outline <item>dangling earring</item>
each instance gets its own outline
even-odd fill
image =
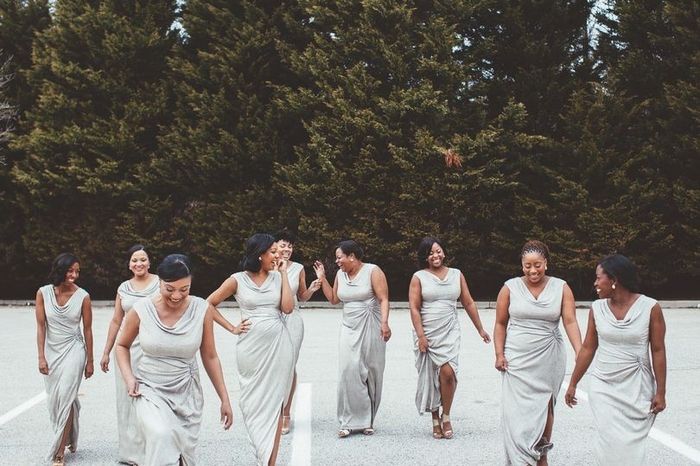
[[[615,290],[616,288],[616,286],[614,282],[612,285],[612,289]]]

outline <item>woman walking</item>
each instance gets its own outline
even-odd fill
[[[337,399],[337,414],[340,427],[337,435],[342,438],[349,436],[352,430],[361,430],[366,435],[374,434],[374,423],[381,399],[385,362],[386,342],[391,338],[391,331],[388,324],[389,310],[388,289],[386,278],[382,270],[377,265],[362,262],[363,250],[355,241],[348,240],[339,242],[335,252],[335,262],[339,269],[332,288],[325,276],[325,267],[317,260],[314,266],[325,296],[332,305],[343,301],[343,315],[339,341],[339,379]]]
[[[559,323],[562,318],[569,341],[577,355],[580,349],[581,337],[575,314],[575,303],[573,294],[564,280],[546,275],[550,251],[541,241],[527,241],[521,251],[521,261],[523,276],[509,279],[500,291],[497,299],[494,338],[496,357],[495,367],[503,373],[502,384],[502,424],[507,463],[515,465],[547,465],[547,452],[554,446],[551,442],[556,398],[563,381],[566,365],[566,358],[563,340],[559,331]]]
[[[100,365],[103,372],[108,372],[111,353],[125,316],[139,299],[156,297],[159,293],[159,276],[149,273],[150,259],[143,245],[137,243],[127,251],[128,261],[128,267],[132,274],[132,278],[121,283],[117,290],[114,313],[109,326],[107,338]],[[137,464],[137,460],[144,448],[143,441],[138,432],[134,411],[134,406],[128,394],[121,372],[115,370],[117,423],[119,443],[118,452],[118,461],[127,464]],[[132,372],[137,373],[142,354],[141,348],[137,336],[132,343],[130,350]]]
[[[282,260],[287,261],[287,272],[291,290],[295,303],[293,312],[285,315],[286,319],[286,324],[290,334],[294,348],[294,373],[289,395],[284,408],[281,435],[289,433],[291,426],[291,406],[297,383],[297,377],[296,366],[299,356],[304,334],[304,324],[300,313],[299,302],[307,302],[321,286],[320,281],[316,278],[307,289],[305,271],[302,264],[291,261],[296,240],[295,236],[287,231],[281,231],[275,235],[279,254]]]
[[[597,266],[595,285],[596,291],[600,298],[594,302],[589,313],[587,333],[564,399],[571,408],[578,402],[575,396],[577,385],[596,355],[589,386],[589,400],[598,432],[595,453],[597,463],[601,465],[614,464],[637,465],[645,464],[647,437],[658,413],[665,409],[666,376],[665,323],[661,307],[655,300],[640,293],[639,282],[634,264],[624,256],[617,254],[603,259]]]
[[[136,462],[141,466],[188,466],[196,464],[195,450],[201,425],[203,397],[196,354],[199,349],[202,363],[221,401],[220,414],[225,430],[232,425],[232,411],[214,341],[213,324],[213,309],[204,299],[189,295],[192,279],[189,258],[180,254],[171,254],[164,259],[157,271],[160,281],[160,294],[154,298],[143,298],[137,301],[126,317],[123,329],[118,338],[116,351],[119,366],[126,384],[129,396],[133,397],[134,409],[138,427],[143,436],[144,448]],[[143,354],[137,371],[133,370],[130,347],[138,335]]]
[[[37,341],[39,365],[39,372],[44,375],[50,421],[52,425],[53,437],[47,460],[52,461],[54,466],[62,466],[64,462],[64,452],[67,447],[73,453],[77,448],[80,404],[78,400],[78,391],[83,377],[90,378],[93,373],[93,347],[91,302],[87,292],[75,284],[80,274],[80,265],[78,259],[71,253],[62,253],[54,260],[49,277],[51,283],[39,288],[36,298]],[[82,335],[79,329],[82,321]]]
[[[272,235],[257,233],[246,241],[246,252],[240,266],[243,270],[234,274],[222,283],[220,287],[207,298],[212,305],[216,306],[233,294],[241,309],[242,317],[242,328],[236,348],[236,352],[241,390],[240,405],[249,438],[254,449],[258,465],[275,465],[278,452],[282,425],[282,411],[289,392],[294,370],[294,347],[283,316],[294,310],[294,300],[288,279],[287,262],[279,258],[275,239]],[[232,325],[225,321],[223,326]]]
[[[409,304],[414,330],[414,348],[418,378],[416,397],[416,404],[419,414],[427,412],[432,413],[433,437],[450,439],[453,435],[450,412],[457,384],[457,373],[461,340],[456,301],[461,303],[483,341],[488,344],[491,340],[489,335],[483,328],[476,305],[470,294],[464,275],[458,269],[448,268],[445,264],[445,251],[439,240],[429,237],[421,241],[417,253],[419,270],[412,277],[409,290]],[[439,411],[442,406],[442,416]]]

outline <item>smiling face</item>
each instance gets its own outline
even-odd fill
[[[73,285],[79,277],[80,273],[80,266],[77,261],[70,266],[65,275],[63,284]]]
[[[189,295],[192,280],[191,275],[174,281],[168,282],[161,280],[160,285],[160,293],[166,305],[172,308],[178,308],[186,299]]]
[[[427,263],[428,267],[437,269],[441,267],[444,263],[445,255],[443,248],[437,243],[434,243],[432,246],[427,258]]]
[[[129,263],[129,269],[135,277],[140,277],[145,276],[148,272],[150,265],[150,261],[148,256],[146,252],[142,250],[134,252],[131,257]]]
[[[278,244],[274,243],[260,256],[261,264],[261,270],[270,271],[274,270],[275,265],[280,258],[280,256],[277,245]]]
[[[355,257],[354,254],[347,255],[343,252],[341,248],[337,248],[335,252],[335,258],[336,256],[335,262],[339,269],[347,273],[348,271],[352,270],[352,265],[354,262]]]
[[[613,293],[613,289],[612,287],[615,281],[611,279],[599,264],[596,269],[596,278],[594,282],[594,286],[597,294],[602,299],[611,297]]]
[[[285,240],[281,240],[277,242],[277,249],[281,259],[290,260],[293,253],[294,247],[293,243]]]
[[[529,283],[533,285],[536,285],[541,283],[545,276],[547,262],[544,256],[537,252],[529,252],[523,255],[521,260],[523,273]]]

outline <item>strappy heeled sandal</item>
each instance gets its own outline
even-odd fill
[[[63,466],[65,465],[64,458],[63,456],[55,456],[52,461],[52,466]]]
[[[376,432],[375,431],[372,427],[368,427],[363,430],[363,434],[366,435],[372,435]]]
[[[441,419],[442,421],[442,425],[443,437],[446,439],[451,439],[453,436],[453,430],[451,424],[449,415],[443,414]]]
[[[291,422],[290,416],[283,416],[282,418],[282,422],[281,435],[285,435],[289,433],[290,432],[290,428]]]
[[[344,438],[350,435],[351,431],[348,429],[340,429],[338,432],[338,437],[340,438]]]
[[[433,430],[432,435],[434,439],[441,439],[444,437],[440,421],[438,418],[432,418]]]

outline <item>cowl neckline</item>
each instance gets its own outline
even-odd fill
[[[185,334],[189,332],[196,321],[196,310],[198,301],[202,299],[191,295],[190,297],[188,305],[181,317],[171,326],[165,325],[161,320],[154,302],[150,299],[146,299],[147,303],[146,309],[149,315],[160,329],[167,333],[178,335]]]
[[[244,281],[245,280],[247,285],[252,288],[261,293],[266,293],[274,291],[273,283],[274,285],[273,274],[280,272],[274,271],[270,271],[265,279],[261,285],[257,285],[250,275],[244,271],[240,275]]]
[[[645,307],[641,305],[645,300],[646,296],[642,294],[640,294],[627,311],[623,319],[619,320],[617,318],[614,314],[609,304],[609,299],[602,299],[602,307],[604,311],[603,314],[606,320],[613,326],[621,328],[631,325],[642,313]]]

